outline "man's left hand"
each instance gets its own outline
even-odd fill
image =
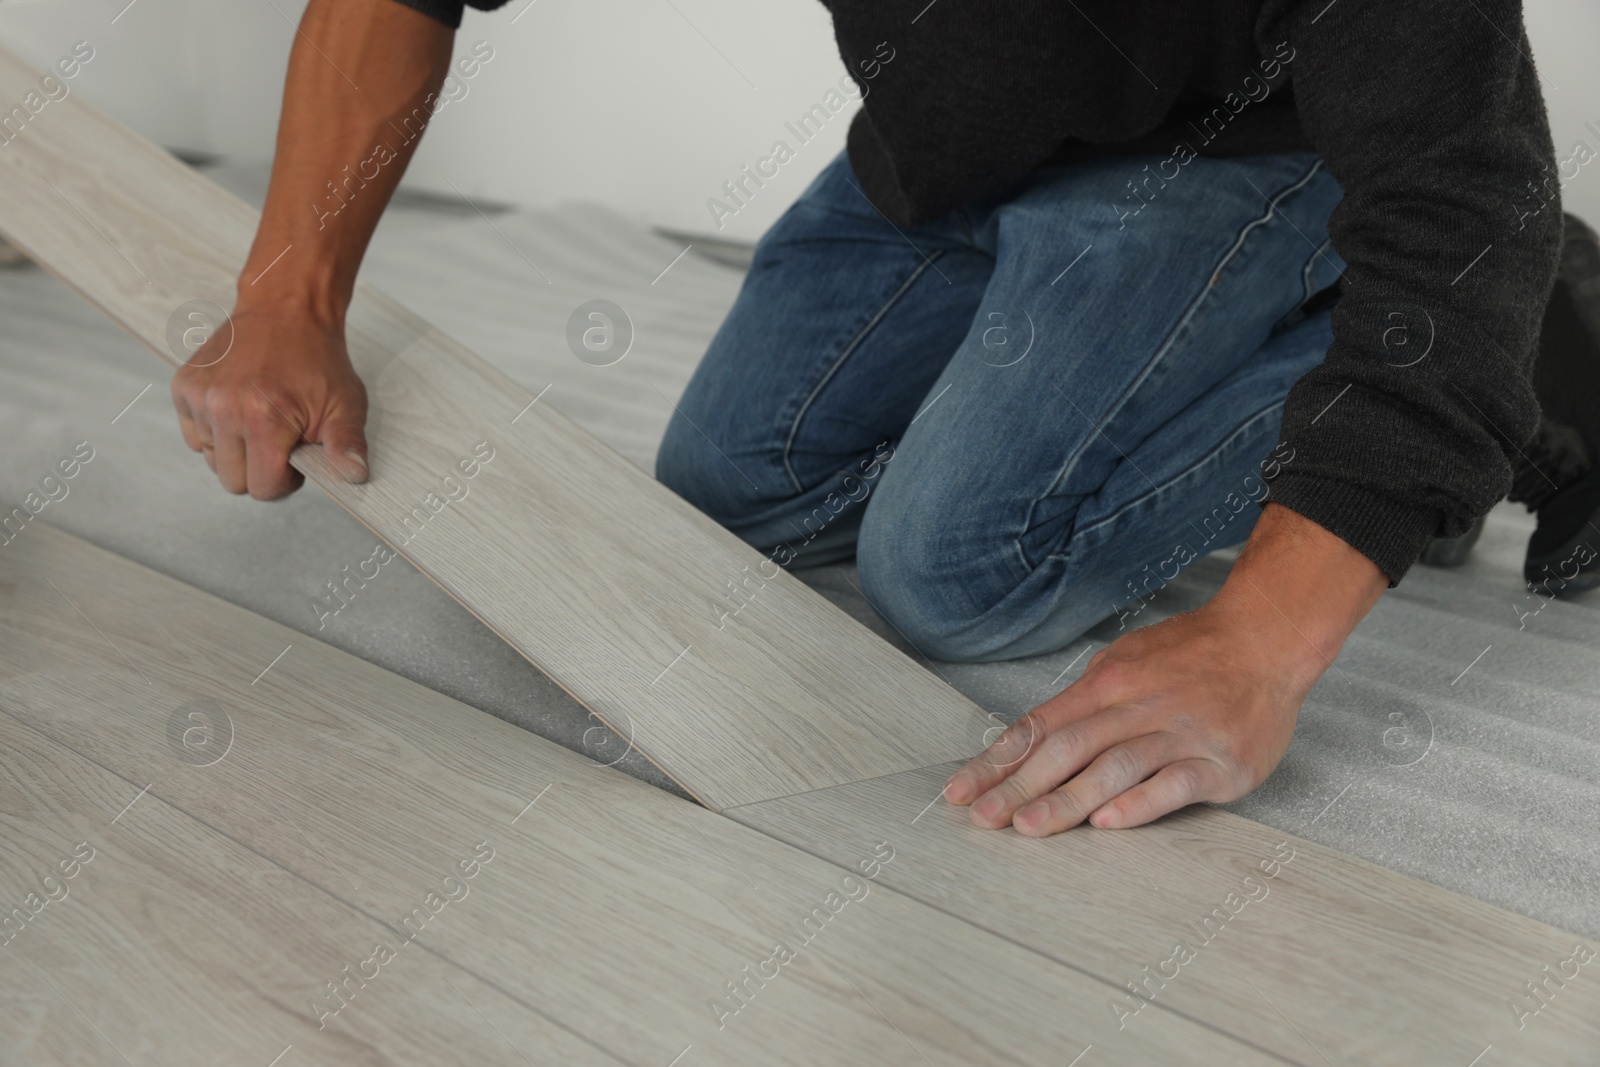
[[[1205,606],[1122,636],[1092,658],[1081,679],[1007,728],[994,744],[955,774],[945,786],[945,799],[956,805],[972,804],[972,822],[991,829],[1011,825],[1027,836],[1045,836],[1084,822],[1106,829],[1141,825],[1194,802],[1227,802],[1242,797],[1265,780],[1289,748],[1299,707],[1351,631],[1387,587],[1388,579],[1370,561],[1320,526],[1276,504],[1268,504],[1224,587]]]

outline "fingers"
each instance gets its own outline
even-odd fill
[[[280,420],[276,423],[258,427],[245,440],[246,455],[247,489],[252,497],[259,500],[273,500],[287,495],[303,484],[303,476],[289,465],[288,456],[299,439],[299,434]]]
[[[1169,764],[1147,780],[1108,802],[1092,813],[1091,821],[1094,826],[1104,829],[1117,829],[1138,826],[1193,803],[1224,798],[1213,795],[1210,785],[1214,776],[1214,767],[1205,760],[1187,759]]]
[[[302,437],[284,407],[257,390],[238,398],[222,392],[210,392],[201,403],[193,403],[175,386],[174,401],[185,442],[190,448],[201,452],[220,483],[231,494],[249,494],[259,500],[277,499],[295,490],[304,478],[288,464],[289,453]]]
[[[1105,750],[1082,771],[1063,783],[1017,809],[1012,817],[1012,825],[1021,833],[1031,836],[1046,836],[1079,824],[1107,802],[1133,788],[1170,762],[1175,738],[1165,732],[1142,736]]]
[[[1047,727],[1042,724],[1039,709],[1035,709],[1005,729],[994,743],[954,774],[946,783],[943,793],[948,802],[958,805],[969,804],[1018,766],[1047,734]]]
[[[956,772],[946,783],[943,796],[949,803],[960,805],[972,803],[1016,770],[1040,743],[1063,726],[1090,715],[1104,706],[1092,681],[1081,679],[1046,703],[1034,709],[1007,728],[991,746]]]
[[[364,396],[361,396],[359,407],[349,411],[341,411],[332,415],[324,421],[319,441],[325,455],[336,471],[348,481],[357,484],[365,482],[368,477],[367,443],[364,434],[366,413]]]
[[[248,481],[245,440],[238,432],[227,426],[213,427],[213,449],[207,451],[207,455],[221,485],[229,492],[237,495],[245,493],[248,488]]]
[[[172,392],[172,399],[178,418],[181,433],[187,446],[193,451],[200,452],[209,444],[209,438],[202,436],[193,413],[183,393],[175,387]]]
[[[1083,720],[1062,724],[1036,744],[1026,759],[973,803],[970,819],[978,825],[995,829],[1012,823],[1013,817],[1021,807],[1048,793],[1086,768],[1098,756],[1139,735],[1130,722],[1131,710],[1113,707]],[[1090,809],[1085,809],[1074,821],[1086,817]]]
[[[250,393],[238,400],[234,422],[242,427],[246,451],[247,489],[251,496],[260,500],[278,499],[295,490],[303,481],[303,477],[288,464],[289,455],[303,437],[298,407],[288,395],[279,394],[276,398],[258,385],[252,385]]]
[[[353,482],[367,481],[367,447],[363,432],[367,411],[366,390],[350,364],[341,329],[281,309],[237,307],[226,323],[227,333],[217,332],[173,378],[172,395],[186,445],[203,453],[225,489],[267,501],[292,493],[305,479],[288,462],[294,447],[313,442],[338,474]]]

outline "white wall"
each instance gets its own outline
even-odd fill
[[[459,54],[481,39],[494,49],[494,57],[466,87],[468,95],[441,111],[412,166],[414,182],[448,192],[447,177],[467,192],[539,205],[570,197],[598,200],[662,225],[697,231],[715,229],[705,202],[745,164],[755,164],[781,136],[797,154],[724,225],[723,236],[755,238],[841,148],[853,103],[830,120],[824,134],[803,147],[782,125],[808,109],[844,76],[826,10],[814,0],[539,0],[519,16],[527,0],[511,0],[506,9],[490,13],[469,12],[456,41]]]
[[[705,201],[782,136],[797,155],[724,226],[721,236],[754,239],[842,147],[853,102],[831,119],[823,134],[802,147],[782,124],[818,103],[843,75],[825,8],[812,0],[539,0],[513,0],[495,12],[468,10],[455,45],[459,56],[482,39],[494,56],[432,123],[407,176],[408,186],[452,195],[451,181],[470,196],[541,206],[577,199],[598,201],[658,225],[716,232]],[[220,153],[241,161],[270,159],[288,50],[305,0],[139,0],[111,24],[127,0],[94,0],[71,4],[9,0],[0,7],[0,41],[44,67],[82,37],[97,53],[72,88],[167,147]]]
[[[450,181],[472,196],[540,206],[578,199],[597,201],[658,225],[715,232],[705,200],[781,137],[796,149],[796,158],[725,225],[722,236],[755,238],[840,148],[853,103],[832,120],[822,136],[801,148],[783,124],[822,99],[843,73],[825,9],[813,0],[537,0],[514,0],[491,14],[469,10],[456,42],[458,54],[484,39],[495,56],[433,123],[407,178],[410,187],[451,194]],[[44,68],[81,37],[93,43],[97,56],[73,85],[86,97],[167,146],[221,153],[239,160],[270,158],[287,51],[305,0],[138,0],[112,24],[127,0],[6,0],[0,7],[0,39]],[[1600,105],[1600,5],[1593,0],[1526,0],[1526,14],[1561,159],[1580,141],[1600,154]],[[1562,189],[1567,206],[1600,225],[1599,160],[1581,168]]]
[[[1575,160],[1565,168],[1561,190],[1563,207],[1600,229],[1600,62],[1596,62],[1600,44],[1600,4],[1593,0],[1525,0],[1525,19],[1542,83],[1558,161]],[[1576,161],[1587,157],[1589,151],[1596,156],[1595,160],[1581,166]],[[1574,154],[1579,142],[1588,148],[1588,152]]]

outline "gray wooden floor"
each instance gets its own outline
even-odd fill
[[[741,557],[742,547],[544,406],[504,448],[506,462],[478,485],[481,502],[427,528],[452,543],[411,553],[433,578],[602,712],[639,709],[641,749],[727,817],[682,801],[315,641],[56,532],[49,525],[85,497],[38,478],[54,509],[0,545],[0,747],[6,882],[24,886],[8,920],[6,985],[21,1006],[5,1048],[77,1062],[104,1050],[161,1062],[250,1061],[274,1033],[312,1062],[438,1062],[466,1011],[432,1002],[444,982],[502,1041],[480,1032],[456,1054],[498,1062],[529,1058],[693,1062],[1024,1062],[1097,1054],[1095,1062],[1476,1062],[1581,1063],[1596,1047],[1600,985],[1574,981],[1595,955],[1572,934],[1438,889],[1232,814],[1200,809],[1127,834],[1075,833],[1040,843],[976,831],[925,797],[951,754],[974,749],[983,714],[924,672],[784,577],[781,605],[803,620],[804,642],[787,648],[769,619],[706,651],[716,669],[684,668],[683,691],[630,681],[642,653],[679,634],[676,609],[623,615],[628,602],[666,598]],[[1576,717],[1592,737],[1593,610],[1582,604],[1513,611],[1519,635],[1547,619],[1552,643],[1519,645],[1484,611],[1498,595],[1465,571],[1379,609],[1400,634],[1366,626],[1311,702],[1334,725],[1335,749],[1379,756],[1371,792],[1445,761],[1451,730],[1494,725],[1493,712],[1545,731]],[[249,211],[75,105],[54,112],[52,136],[5,157],[4,224],[153,346],[177,294],[226,298],[227,264],[248,237]],[[373,485],[324,487],[389,540],[404,491],[523,402],[511,426],[546,395],[503,378],[397,304],[369,292],[352,318],[352,350],[375,395]],[[935,724],[902,737],[870,722],[873,690],[910,689]],[[161,380],[157,375],[106,420],[102,447],[68,432],[73,484],[119,450],[116,427]],[[1161,614],[1193,606],[1224,565],[1212,558],[1157,596]],[[1306,830],[1327,819],[1358,783],[1323,796],[1289,781]],[[795,913],[840,935],[801,957],[776,930]],[[826,661],[871,665],[830,703],[809,688]],[[667,576],[635,570],[614,530],[633,522]],[[413,939],[426,948],[429,981],[381,983]],[[863,883],[874,883],[873,922],[831,925]],[[1578,778],[1593,764],[1533,746],[1535,769]],[[749,721],[734,717],[742,668],[766,668]],[[1461,618],[1490,642],[1456,671]],[[556,524],[514,493],[520,486],[565,509]],[[526,557],[508,555],[519,531],[548,529]],[[510,233],[481,218],[536,273]],[[1527,878],[1528,852],[1498,868]],[[580,491],[605,482],[608,511]],[[1042,689],[1068,683],[1072,659]],[[758,704],[776,692],[789,716]],[[142,489],[138,468],[116,479]]]
[[[0,883],[15,906],[0,942],[0,1061],[30,1063],[278,1064],[628,1063],[633,1064],[1032,1064],[1095,1050],[1095,1063],[1275,1063],[1245,1026],[1239,1038],[1156,1003],[1129,1029],[1105,1009],[1115,983],[1003,939],[884,886],[883,871],[906,859],[888,838],[834,865],[328,647],[39,524],[0,552]],[[1535,1032],[1545,1049],[1569,1046],[1571,1024],[1560,1020]]]
[[[1231,808],[1258,821],[1535,918],[1600,938],[1600,697],[1600,595],[1540,606],[1519,589],[1520,559],[1532,518],[1513,505],[1501,505],[1466,567],[1449,573],[1417,567],[1356,632],[1331,675],[1313,693],[1285,762],[1263,788]],[[17,500],[79,440],[99,448],[65,498],[41,517],[94,541],[636,775],[671,788],[649,763],[629,755],[595,720],[423,576],[393,564],[319,628],[313,603],[329,582],[371,555],[376,539],[329,500],[307,491],[282,504],[262,505],[217,493],[203,464],[183,448],[150,355],[61,284],[32,268],[0,273],[0,376],[0,499]],[[432,204],[401,204],[388,213],[363,273],[537,394],[646,470],[674,399],[737,290],[739,273],[690,253],[650,283],[685,247],[597,209],[493,215],[494,225]],[[935,666],[941,676],[1001,718],[1013,718],[1072,680],[1087,656],[1116,635],[1110,623],[1059,654],[1005,664]],[[529,338],[562,336],[572,307],[599,294],[620,303],[636,321],[640,347],[617,365],[598,369]],[[1221,580],[1225,554],[1187,570],[1148,610],[1151,619],[1196,605]],[[893,642],[899,638],[858,598],[847,566],[801,573],[819,591]],[[246,168],[217,175],[247,199],[263,189],[263,171]],[[545,286],[517,252],[539,253],[556,286]]]

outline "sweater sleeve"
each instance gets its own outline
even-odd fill
[[[1293,91],[1304,131],[1346,193],[1330,219],[1329,238],[1347,265],[1333,317],[1333,341],[1323,362],[1293,385],[1285,404],[1281,435],[1290,452],[1267,497],[1313,520],[1369,557],[1396,585],[1434,536],[1457,536],[1502,498],[1511,485],[1511,459],[1534,431],[1539,413],[1530,375],[1542,314],[1555,279],[1562,215],[1550,131],[1517,0],[1305,0],[1281,0],[1276,24],[1264,11],[1260,34],[1293,45]]]
[[[465,7],[469,5],[480,10],[492,10],[504,5],[509,0],[395,0],[398,2],[433,18],[453,29],[459,28]]]

